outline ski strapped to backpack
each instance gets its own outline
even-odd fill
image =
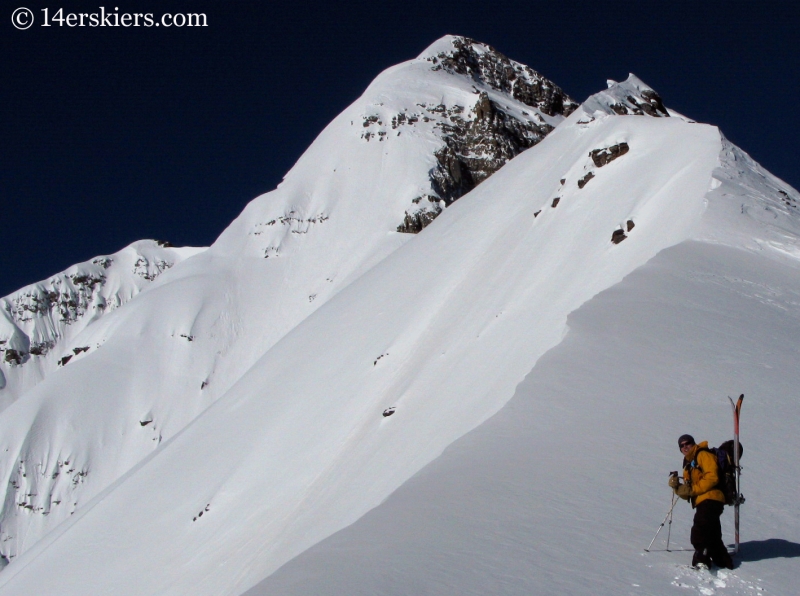
[[[734,460],[736,489],[734,507],[735,543],[733,552],[738,554],[740,542],[740,505],[744,502],[744,498],[741,494],[740,479],[741,468],[740,464],[741,446],[739,435],[739,426],[741,410],[744,394],[741,394],[736,403],[728,396],[733,411],[734,427]]]
[[[726,505],[734,506],[734,524],[735,538],[734,553],[738,553],[740,541],[740,505],[745,502],[745,497],[741,494],[740,479],[741,468],[740,459],[743,453],[743,448],[739,438],[739,425],[741,409],[744,396],[742,393],[736,402],[729,397],[733,412],[734,432],[734,439],[725,442],[716,448],[705,448],[701,450],[711,452],[716,456],[718,467],[718,483],[714,488],[718,489],[723,493]],[[691,464],[697,466],[697,454]]]

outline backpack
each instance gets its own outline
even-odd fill
[[[736,486],[736,470],[734,457],[735,445],[733,440],[728,440],[723,443],[717,448],[706,449],[717,457],[719,482],[715,488],[720,490],[723,494],[725,498],[725,504],[730,506],[744,501],[743,497],[737,493]],[[740,441],[739,446],[739,461],[740,463],[743,452],[743,447]]]

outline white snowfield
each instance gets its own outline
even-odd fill
[[[37,384],[46,376],[70,361],[84,358],[85,354],[100,345],[77,345],[72,341],[90,324],[128,302],[170,268],[205,249],[189,247],[174,248],[162,242],[143,240],[134,243],[111,255],[98,256],[86,262],[75,265],[63,272],[39,283],[29,285],[0,300],[0,361],[6,366],[0,366],[0,411]]]
[[[19,555],[0,574],[0,593],[5,594],[274,594],[588,594],[757,593],[792,593],[791,558],[800,556],[800,531],[793,499],[798,493],[796,367],[800,298],[798,193],[764,171],[711,127],[678,117],[616,116],[612,98],[636,96],[645,85],[634,76],[587,101],[544,139],[448,208],[418,236],[392,234],[413,196],[423,191],[436,135],[417,133],[391,165],[393,141],[368,141],[347,135],[358,101],[326,129],[278,190],[253,202],[212,248],[176,266],[129,304],[85,329],[88,338],[106,338],[103,348],[49,376],[0,415],[2,480],[21,487],[7,492],[0,543],[13,541]],[[742,567],[730,573],[697,574],[675,566],[687,553],[641,554],[669,506],[666,474],[680,464],[675,438],[684,431],[717,444],[731,434],[726,394],[747,393],[743,417],[748,502]],[[682,502],[671,538],[687,545],[689,514]],[[47,505],[47,518],[13,502],[22,496]],[[383,108],[400,91],[379,78]],[[617,158],[597,166],[590,152],[606,149]],[[421,68],[403,82],[441,74]],[[358,176],[336,177],[342,167],[360,168]],[[30,534],[29,545],[8,530]],[[316,241],[313,253],[295,247]],[[55,504],[60,494],[81,498]]]
[[[539,360],[498,414],[448,447],[445,452],[364,517],[301,554],[251,590],[245,596],[367,595],[398,596],[528,595],[532,594],[710,596],[796,593],[800,537],[797,502],[800,486],[796,456],[800,447],[796,429],[800,412],[797,338],[800,334],[800,272],[796,266],[733,248],[689,241],[666,250],[613,287],[599,294],[570,315],[565,340]],[[747,500],[741,508],[741,550],[735,570],[695,571],[687,568],[693,552],[665,552],[667,527],[661,531],[649,554],[644,552],[670,507],[669,471],[681,468],[676,438],[687,431],[715,446],[732,436],[732,419],[726,393],[735,396],[744,391],[741,432],[744,446],[742,490]],[[691,549],[689,534],[693,511],[681,500],[674,509],[670,549]],[[728,545],[733,543],[733,514],[728,507],[723,516],[723,537]]]
[[[5,491],[0,503],[0,555],[12,560],[182,429],[225,392],[285,334],[353,280],[415,236],[396,232],[407,210],[420,206],[414,200],[432,191],[429,173],[436,163],[434,151],[444,146],[442,124],[453,124],[451,115],[473,120],[480,90],[518,120],[558,124],[564,116],[550,116],[471,78],[433,70],[429,57],[454,48],[449,36],[433,44],[418,58],[384,71],[355,103],[338,116],[320,135],[275,191],[254,199],[211,248],[162,273],[135,301],[100,318],[93,306],[112,302],[103,294],[108,288],[127,299],[136,292],[117,288],[111,277],[105,287],[84,282],[81,295],[90,306],[86,315],[49,333],[60,341],[46,356],[31,355],[19,366],[3,360],[1,367],[0,405],[17,400],[0,418],[0,484]],[[136,284],[141,280],[120,252],[105,275],[110,276],[118,265]],[[30,315],[30,341],[52,326],[48,318]],[[21,334],[3,326],[0,316],[0,340],[17,349]],[[88,263],[77,266],[80,274],[101,275],[102,264]],[[73,358],[60,367],[62,357],[73,354]]]

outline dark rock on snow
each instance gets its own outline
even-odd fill
[[[592,172],[588,172],[584,177],[579,180],[577,184],[578,184],[579,189],[583,189],[586,184],[593,178],[595,177],[594,173]]]
[[[654,117],[669,117],[669,113],[665,107],[661,98],[653,89],[644,89],[639,92],[639,96],[635,97],[631,95],[627,96],[624,100],[610,105],[609,107],[618,115],[648,115]]]
[[[529,120],[520,120],[510,115],[503,110],[485,94],[481,93],[473,109],[476,117],[472,120],[454,118],[446,123],[439,123],[445,145],[435,153],[437,164],[430,173],[432,190],[447,206],[474,188],[498,170],[512,158],[541,141],[553,129],[550,125]]]
[[[623,142],[606,148],[593,150],[589,154],[597,167],[602,167],[621,156],[626,154],[629,150],[628,143]]]
[[[429,224],[443,211],[434,197],[429,197],[430,206],[426,206],[414,212],[406,212],[403,222],[397,227],[397,231],[403,233],[418,233]]]
[[[435,152],[437,164],[430,172],[432,193],[447,206],[474,188],[502,167],[507,161],[541,141],[553,129],[537,114],[527,115],[522,119],[510,114],[489,98],[486,92],[480,92],[472,110],[474,118],[462,117],[462,106],[430,108],[442,119],[436,126],[440,128],[445,146]],[[456,37],[453,42],[453,50],[428,59],[433,63],[432,69],[468,77],[495,90],[508,94],[515,99],[548,115],[569,115],[579,106],[556,85],[529,67],[511,60],[493,48],[464,37]],[[418,233],[442,212],[440,207],[429,208],[406,213],[404,220],[397,228],[398,232]]]
[[[466,75],[496,90],[509,94],[516,100],[538,109],[548,115],[562,114],[567,116],[579,106],[556,85],[529,67],[511,60],[494,48],[465,37],[456,37],[453,42],[453,51],[440,53],[435,59],[434,70],[443,69],[454,74]]]

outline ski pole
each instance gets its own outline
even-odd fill
[[[649,545],[644,551],[649,552],[651,547],[661,530],[667,522],[668,518],[671,517],[674,506],[677,501],[673,493],[671,501],[671,505],[664,519],[661,523]],[[670,523],[672,522],[670,518]]]
[[[673,519],[673,515],[672,514],[675,502],[676,502],[676,496],[673,492],[671,506],[669,512],[668,536],[667,538],[666,549],[669,553],[669,547],[671,531],[671,527]]]

